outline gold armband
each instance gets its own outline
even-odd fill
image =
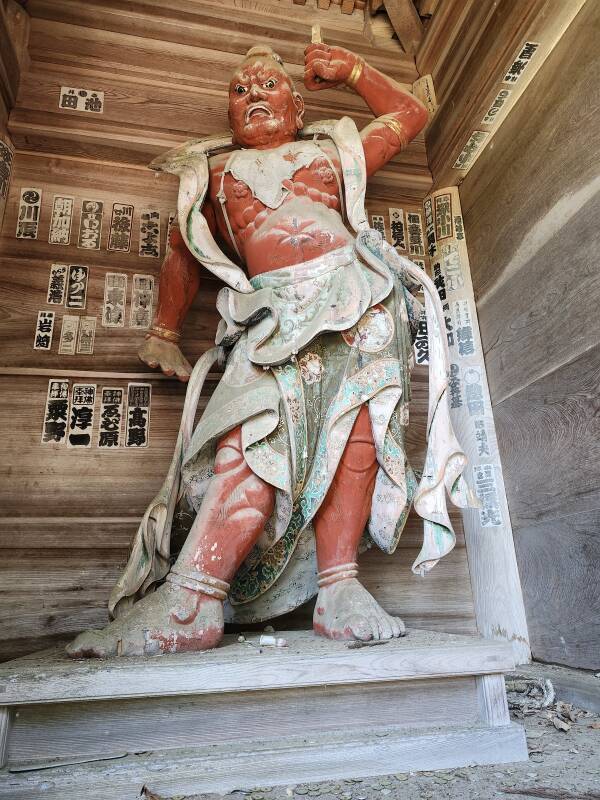
[[[347,85],[354,89],[362,73],[364,66],[364,62],[361,58],[357,58],[357,60],[346,82]]]
[[[406,140],[406,135],[400,123],[396,119],[392,118],[385,118],[380,121],[385,125],[397,135],[400,141],[400,143],[405,144]]]
[[[181,333],[156,325],[151,327],[146,335],[146,339],[152,336],[174,343],[178,343],[182,337]]]

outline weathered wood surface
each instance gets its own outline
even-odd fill
[[[26,773],[4,774],[0,779],[0,797],[9,800],[38,800],[42,791],[46,800],[80,800],[83,785],[89,800],[104,800],[108,797],[129,800],[138,799],[141,786],[146,785],[154,792],[183,795],[208,792],[225,793],[238,789],[250,789],[267,784],[286,786],[305,782],[389,774],[391,772],[448,769],[466,765],[507,763],[527,759],[527,748],[523,728],[512,724],[495,728],[477,726],[419,733],[407,736],[405,731],[388,728],[365,730],[360,734],[312,736],[308,743],[305,737],[273,742],[258,738],[251,749],[246,745],[237,745],[131,756],[116,754],[113,760],[67,766]]]
[[[550,662],[597,670],[600,666],[600,600],[598,566],[600,562],[600,507],[592,511],[585,511],[532,524],[520,524],[516,541],[516,549],[519,562],[533,652]],[[596,678],[596,710],[600,712],[600,688]],[[562,698],[581,707],[592,708],[587,705],[580,705],[571,696]],[[597,459],[591,466],[597,468]]]
[[[12,718],[12,711],[6,706],[0,706],[0,769],[2,769],[6,764],[8,757],[8,744]]]
[[[232,0],[223,3],[172,3],[138,2],[129,5],[127,11],[101,0],[81,4],[72,0],[38,0],[27,8],[32,15],[31,68],[24,76],[18,103],[11,116],[10,132],[19,149],[142,165],[158,154],[190,138],[228,130],[225,99],[230,74],[248,48],[259,41],[271,43],[284,59],[294,79],[301,85],[303,70],[303,51],[309,40],[315,10],[285,2],[247,3],[242,11]],[[382,22],[370,28],[368,40],[363,34],[362,20],[339,14],[338,9],[319,15],[325,40],[357,51],[371,63],[410,87],[418,76],[413,61],[387,32],[380,33]],[[376,177],[371,188],[389,197],[407,192],[414,200],[422,198],[431,182],[422,135]],[[362,126],[371,119],[365,103],[348,89],[337,89],[307,94],[307,121],[349,114]],[[60,85],[100,88],[105,92],[105,108],[101,116],[57,109]]]
[[[591,58],[582,70],[580,46],[599,56],[600,15],[593,4],[588,4],[531,86],[531,92],[496,137],[494,151],[483,155],[461,187],[461,199],[469,240],[469,250],[492,397],[495,404],[600,342],[600,318],[596,312],[600,295],[595,264],[597,251],[597,222],[600,212],[600,181],[597,168],[600,149],[600,131],[595,121],[600,110],[600,58]]]
[[[506,693],[506,687],[503,675],[495,674],[487,675],[477,676],[476,680],[479,703],[483,718],[490,726],[495,727],[510,725],[510,718]]]
[[[275,692],[264,691],[230,692],[209,696],[157,697],[151,702],[144,698],[135,700],[80,702],[19,707],[19,714],[10,736],[9,762],[11,766],[50,759],[189,747],[241,741],[252,742],[259,726],[272,740],[296,735],[300,729],[307,736],[342,730],[360,732],[363,728],[391,725],[406,729],[468,725],[480,722],[475,681],[472,677],[420,681],[390,682],[291,689],[279,689]],[[100,737],[97,732],[110,728],[110,737]]]
[[[423,26],[413,0],[384,0],[384,5],[388,15],[400,42],[405,52],[410,55],[414,55],[417,51],[423,36]]]
[[[107,597],[127,559],[129,543],[140,518],[82,517],[36,518],[7,518],[0,526],[0,581],[1,589],[0,622],[3,638],[0,648],[0,657],[4,659],[34,651],[54,643],[64,644],[83,628],[104,626],[107,622]],[[423,524],[415,515],[411,515],[395,556],[387,556],[374,548],[359,558],[362,579],[365,585],[390,613],[400,615],[411,628],[420,627],[463,634],[475,633],[474,613],[464,541],[459,532],[457,548],[423,579],[412,574],[410,567],[420,550]],[[310,628],[314,601],[273,623],[278,627]],[[119,500],[113,485],[110,499]],[[455,526],[460,532],[460,519],[456,518]]]
[[[496,406],[495,410],[501,455],[507,474],[506,482],[513,522],[519,526],[536,524],[600,509],[600,478],[597,467],[600,462],[600,416],[598,412],[600,380],[600,344],[574,358],[572,362],[531,383]]]
[[[280,634],[289,642],[286,648],[258,648],[258,635],[248,637],[252,643],[238,642],[236,635],[227,635],[221,647],[205,652],[146,657],[74,661],[56,649],[8,662],[0,667],[0,682],[3,704],[10,705],[159,696],[191,695],[329,685],[343,685],[491,674],[511,670],[515,663],[511,647],[506,643],[489,641],[476,636],[460,636],[413,629],[407,637],[376,646],[349,649],[346,642],[338,642],[315,636],[312,631],[284,631]]]
[[[0,420],[7,431],[6,452],[20,455],[4,463],[0,505],[7,518],[0,523],[3,593],[1,658],[9,658],[55,642],[64,643],[82,629],[106,624],[106,599],[126,559],[129,541],[145,508],[162,483],[172,455],[185,388],[145,367],[135,353],[144,333],[125,328],[108,330],[99,325],[106,271],[158,274],[160,260],[138,257],[135,219],[131,253],[110,253],[105,250],[107,220],[100,251],[83,252],[74,246],[53,246],[46,241],[53,193],[76,195],[74,232],[78,223],[80,198],[94,196],[110,206],[116,201],[159,208],[162,215],[161,247],[164,251],[167,214],[175,206],[176,184],[170,177],[155,178],[148,170],[128,167],[108,170],[102,163],[19,154],[1,243],[5,255],[0,294]],[[154,387],[148,452],[101,453],[95,448],[79,454],[60,446],[40,446],[42,419],[49,377],[81,378],[101,385],[125,385],[128,380],[150,379]],[[460,517],[455,516],[458,548],[424,579],[409,572],[421,546],[422,522],[413,516],[396,555],[391,558],[374,549],[360,559],[365,582],[387,609],[403,617],[407,623],[460,633],[474,632],[474,613]],[[91,267],[86,313],[98,318],[93,356],[58,356],[57,347],[42,356],[31,348],[37,311],[45,306],[50,263],[84,263]],[[183,350],[192,362],[213,343],[217,322],[215,299],[220,284],[207,275],[186,324]],[[14,239],[17,194],[22,185],[42,186],[44,203],[39,239],[27,243]],[[427,369],[415,369],[408,452],[416,468],[422,466],[427,408]],[[312,603],[285,618],[290,626],[311,626]],[[369,211],[384,215],[389,236],[388,202],[370,200]],[[208,380],[200,405],[202,409],[219,376],[217,372]],[[57,307],[56,338],[64,308]],[[419,206],[404,203],[404,210],[416,210]]]
[[[497,136],[493,151],[484,153],[460,188],[483,343],[533,648],[534,657],[589,669],[599,668],[600,634],[597,623],[597,587],[600,583],[597,512],[600,508],[598,400],[600,381],[600,327],[598,321],[597,247],[600,182],[597,177],[600,137],[595,121],[600,103],[599,58],[580,59],[581,53],[599,54],[600,15],[596,4],[586,4]]]
[[[434,16],[417,55],[417,66],[422,74],[433,73],[439,108],[426,134],[428,158],[434,181],[434,188],[460,184],[469,169],[456,169],[453,165],[474,130],[488,133],[484,148],[488,147],[506,117],[586,1],[576,0],[566,3],[561,0],[505,0],[501,3],[488,0],[457,2],[450,0]],[[504,75],[526,41],[537,43],[539,47],[517,83],[509,87],[512,91],[501,112],[502,122],[484,124],[483,119],[500,88],[508,88],[502,82]]]
[[[183,387],[148,370],[135,355],[144,333],[127,328],[107,329],[99,324],[105,276],[107,271],[159,274],[160,259],[138,257],[138,212],[147,206],[161,211],[161,249],[164,253],[167,216],[176,206],[177,180],[169,175],[156,176],[144,166],[153,155],[190,137],[226,130],[225,95],[229,74],[247,48],[258,40],[273,44],[298,82],[315,9],[284,0],[205,2],[132,2],[125,8],[109,0],[93,0],[84,4],[70,0],[31,0],[26,9],[31,16],[29,49],[22,52],[23,37],[20,33],[21,86],[10,124],[18,148],[0,247],[4,268],[0,277],[0,420],[9,433],[0,489],[3,611],[0,656],[4,658],[72,637],[81,628],[105,624],[107,594],[126,558],[127,546],[146,505],[161,484],[170,459],[183,399]],[[103,385],[119,385],[148,376],[153,386],[150,443],[147,453],[75,453],[39,443],[47,382],[50,377],[79,377]],[[413,576],[409,569],[420,548],[421,524],[416,517],[410,521],[396,556],[389,558],[374,549],[360,558],[365,582],[387,608],[411,624],[464,633],[474,631],[474,613],[461,523],[457,516],[458,548],[424,579]],[[31,349],[37,312],[44,308],[50,263],[83,263],[91,268],[86,315],[97,316],[94,355],[58,356],[58,341],[63,310],[58,307],[52,352],[41,354]],[[365,34],[361,15],[343,15],[333,7],[317,11],[325,41],[350,48],[409,87],[418,76],[413,59],[405,55],[385,14],[372,19]],[[369,211],[384,215],[389,235],[388,206],[418,211],[431,182],[422,135],[370,183]],[[217,320],[213,303],[220,284],[205,274],[201,291],[187,320],[183,350],[193,363],[212,343]],[[363,102],[350,91],[339,89],[307,94],[309,119],[350,115],[363,125],[371,118]],[[18,196],[23,185],[43,189],[43,206],[37,241],[14,239]],[[101,251],[82,251],[76,247],[80,205],[82,198],[104,200],[105,212]],[[408,452],[417,468],[422,463],[427,391],[424,369],[416,370]],[[111,207],[115,201],[135,206],[130,253],[110,253],[105,250]],[[54,193],[76,197],[70,246],[48,245],[50,210]],[[60,85],[105,90],[105,109],[100,115],[58,109]],[[310,626],[311,604],[285,619],[290,626]],[[217,378],[217,373],[208,381],[201,409]]]

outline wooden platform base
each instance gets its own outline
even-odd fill
[[[138,798],[142,784],[161,794],[181,794],[291,784],[310,781],[521,760],[528,758],[523,729],[510,723],[502,674],[514,667],[511,645],[471,638],[412,630],[405,639],[358,649],[316,638],[311,632],[278,633],[289,641],[287,649],[259,648],[257,635],[240,644],[231,636],[222,647],[207,653],[139,659],[72,662],[54,650],[0,666],[0,736],[3,729],[6,767],[0,772],[0,798],[79,800],[84,784],[86,800]]]

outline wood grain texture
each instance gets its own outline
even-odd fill
[[[460,188],[483,343],[534,657],[580,667],[597,668],[600,639],[597,624],[597,588],[600,578],[597,512],[600,508],[598,399],[600,383],[600,329],[598,321],[597,257],[600,186],[597,175],[600,139],[595,121],[600,103],[598,58],[581,63],[580,52],[599,53],[600,15],[596,4],[586,3],[495,138],[493,151],[485,151]]]
[[[415,6],[413,0],[384,0],[384,5],[388,15],[400,42],[405,52],[410,55],[414,55],[417,51],[423,35],[423,27],[419,15]]]
[[[291,0],[208,0],[200,4],[191,0],[135,0],[125,7],[115,1],[33,0],[28,5],[31,29],[28,49],[19,53],[22,82],[10,125],[18,147],[0,246],[4,268],[0,280],[0,421],[7,429],[9,458],[2,468],[0,539],[3,607],[0,655],[5,658],[56,642],[63,643],[84,627],[105,625],[107,595],[127,555],[128,544],[146,505],[161,484],[169,464],[185,388],[145,368],[135,355],[144,332],[102,328],[100,318],[105,274],[109,271],[158,274],[161,260],[137,256],[139,211],[147,206],[161,211],[161,249],[164,253],[167,217],[176,207],[177,179],[150,172],[145,166],[152,156],[189,138],[228,129],[224,101],[230,72],[257,40],[273,44],[296,81],[301,81],[304,48],[309,39],[315,7],[294,4]],[[50,377],[79,377],[103,385],[125,385],[129,379],[149,377],[153,386],[150,445],[146,454],[123,451],[116,456],[97,452],[75,453],[39,443],[47,383]],[[455,522],[459,543],[452,555],[424,580],[409,571],[420,548],[423,524],[411,517],[396,555],[389,559],[377,550],[364,554],[361,561],[366,586],[391,610],[410,624],[464,633],[474,632],[474,614],[460,519]],[[51,263],[83,263],[91,268],[86,314],[98,317],[94,355],[58,356],[62,309],[58,306],[54,350],[42,356],[31,348],[35,318],[44,304]],[[405,55],[385,14],[372,19],[366,35],[360,14],[344,15],[334,5],[318,13],[325,40],[350,48],[408,87],[418,76],[413,59]],[[422,134],[369,183],[369,209],[388,218],[389,205],[417,211],[431,183]],[[212,343],[216,327],[215,296],[221,284],[206,273],[184,331],[183,351],[193,363]],[[346,88],[307,94],[308,120],[350,114],[362,127],[371,117],[363,101]],[[15,240],[18,195],[23,185],[43,188],[43,206],[37,241]],[[101,250],[86,252],[76,248],[80,203],[94,197],[106,203]],[[423,462],[427,388],[424,370],[415,370],[408,451],[417,469]],[[105,248],[112,203],[125,202],[135,206],[131,253],[109,253]],[[58,92],[62,85],[104,90],[106,107],[101,115],[58,110]],[[53,194],[76,197],[70,246],[47,244]],[[287,618],[291,626],[310,626],[310,603]],[[215,373],[206,384],[201,409],[219,376]]]
[[[385,729],[364,731],[359,734],[314,736],[309,740],[298,737],[277,742],[265,741],[261,734],[253,746],[229,744],[225,746],[127,756],[121,753],[109,761],[59,766],[53,769],[0,776],[0,797],[10,800],[38,800],[41,793],[48,800],[80,800],[83,785],[89,800],[135,797],[142,785],[149,785],[153,792],[184,795],[213,792],[223,794],[236,790],[276,784],[286,786],[300,783],[346,779],[388,774],[392,771],[410,771],[446,769],[469,765],[508,763],[527,759],[527,746],[523,727],[514,724],[495,728],[477,726],[417,732],[407,737],[405,730]]]
[[[596,277],[597,221],[600,210],[600,182],[596,171],[600,147],[600,132],[595,122],[600,106],[600,59],[592,59],[583,70],[576,51],[580,45],[599,55],[600,16],[591,4],[586,5],[563,41],[559,44],[530,87],[530,97],[519,104],[496,137],[493,151],[483,154],[461,186],[461,200],[468,237],[473,279],[492,397],[495,404],[600,341],[600,324],[596,311],[599,292]],[[510,219],[510,235],[502,220]]]
[[[505,683],[503,675],[498,674],[494,675],[489,675],[477,676],[476,681],[479,700],[479,705],[483,720],[493,727],[505,726],[510,724],[510,718],[507,700]]]
[[[57,758],[110,755],[119,752],[138,752],[241,742],[251,745],[259,729],[271,740],[297,735],[300,729],[307,738],[317,734],[342,730],[359,732],[364,729],[391,725],[411,730],[472,724],[478,721],[478,702],[474,678],[463,678],[400,682],[389,682],[359,685],[282,689],[272,692],[262,690],[209,696],[157,697],[152,703],[147,700],[80,702],[21,707],[10,737],[9,762],[11,766]],[[102,730],[110,730],[110,737],[98,736]]]
[[[515,544],[520,566],[532,648],[535,657],[540,660],[596,671],[600,670],[600,602],[598,566],[600,562],[600,507],[593,511],[586,511],[534,524],[523,524],[517,529]],[[575,702],[565,696],[566,702]]]
[[[0,770],[6,765],[8,758],[8,745],[11,726],[11,710],[6,706],[0,706]]]
[[[500,450],[506,474],[506,482],[513,521],[518,525],[547,521],[576,513],[600,508],[600,480],[597,468],[600,456],[600,418],[598,412],[600,380],[600,345],[596,345],[567,364],[530,384],[495,407],[495,414]]]
[[[406,638],[391,640],[381,646],[349,649],[344,642],[332,641],[305,631],[282,631],[288,643],[286,648],[262,648],[262,652],[246,642],[239,643],[234,635],[226,636],[221,647],[201,653],[182,653],[150,658],[146,657],[76,660],[69,659],[64,652],[50,651],[0,666],[0,684],[3,690],[3,704],[15,706],[55,702],[212,694],[331,685],[372,684],[388,681],[405,681],[490,674],[511,670],[514,666],[513,651],[508,643],[485,640],[476,636],[459,636],[414,630]]]
[[[586,1],[576,0],[567,4],[559,0],[505,0],[501,3],[483,0],[483,2],[462,4],[449,13],[449,21],[453,23],[450,44],[446,41],[443,52],[443,68],[439,66],[441,59],[435,59],[438,67],[425,68],[435,53],[430,49],[422,61],[422,72],[432,72],[440,106],[426,134],[428,158],[434,181],[434,188],[460,184],[468,170],[454,168],[454,163],[474,130],[488,133],[485,149],[502,125],[499,121],[490,126],[481,122],[500,88],[507,88],[501,83],[507,70],[526,41],[538,43],[538,48],[526,70],[515,84],[502,112],[503,120],[518,100]]]

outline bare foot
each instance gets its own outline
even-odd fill
[[[154,592],[141,600],[124,616],[114,621],[102,630],[85,631],[66,647],[67,653],[71,658],[99,658],[115,656],[154,655],[165,653],[206,650],[216,647],[222,639],[224,626],[222,602],[216,599],[166,582]]]
[[[387,614],[356,578],[348,578],[321,588],[317,598],[313,619],[313,627],[316,633],[329,638],[341,640],[354,639],[364,641],[397,638],[406,635],[405,626],[401,619]]]

